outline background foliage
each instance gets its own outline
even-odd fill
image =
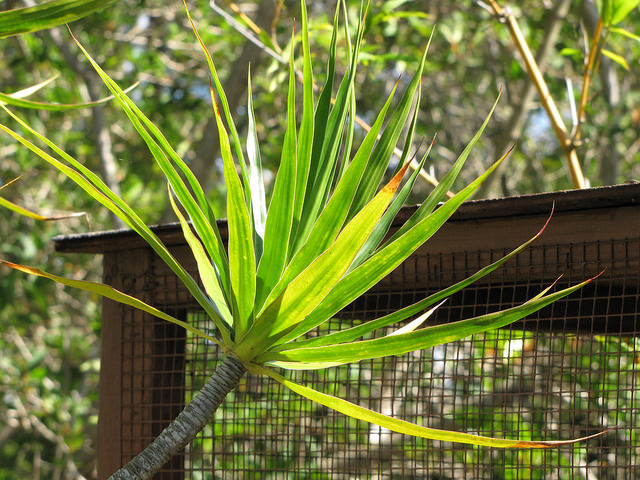
[[[506,29],[476,2],[404,1],[376,2],[368,19],[363,57],[368,67],[360,70],[358,110],[366,120],[379,109],[396,80],[408,82],[434,25],[438,24],[425,70],[417,137],[427,139],[439,133],[427,167],[436,178],[446,171],[488,112],[501,84],[504,93],[496,114],[459,181],[465,185],[517,139],[518,148],[482,192],[484,196],[511,195],[571,187],[562,152],[538,103],[522,104],[529,81]],[[3,271],[0,287],[0,478],[95,478],[99,322],[97,300],[39,278]],[[142,80],[132,96],[184,156],[220,205],[216,214],[222,214],[222,174],[210,108],[206,67],[180,3],[155,0],[124,0],[73,24],[71,28],[96,59],[123,87]],[[50,239],[55,234],[116,228],[120,225],[59,175],[5,137],[0,139],[0,182],[22,175],[22,179],[1,192],[11,201],[45,214],[63,211],[87,211],[87,216],[55,224],[34,222],[2,209],[0,227],[1,257],[82,279],[99,279],[100,258],[54,255]],[[161,175],[117,108],[110,105],[61,113],[31,110],[21,112],[28,122],[92,168],[102,171],[107,182],[131,200],[149,223],[172,221]],[[627,59],[629,71],[604,57],[594,82],[579,152],[585,174],[592,185],[614,184],[640,177],[638,130],[640,126],[638,63],[640,44],[633,39],[612,35],[606,47]],[[285,125],[287,68],[247,40],[204,1],[192,1],[191,9],[218,66],[242,129],[247,127],[244,109],[247,65],[250,61],[264,168],[274,170],[279,154]],[[0,40],[0,92],[11,93],[59,74],[54,83],[29,98],[58,103],[86,102],[106,95],[98,78],[90,72],[65,30],[57,29]],[[566,120],[570,125],[568,79],[573,81],[574,98],[578,98],[584,59],[584,38],[594,25],[591,1],[565,2],[569,8],[566,17],[557,16],[561,2],[525,1],[512,5],[532,50],[541,52],[554,25],[559,33],[537,60],[545,65],[546,80]],[[263,0],[240,2],[236,6],[270,34],[287,58],[292,19],[299,17],[298,2]],[[310,4],[312,52],[328,49],[334,1]],[[638,35],[637,8],[621,26]],[[23,2],[10,0],[0,4],[2,10],[23,6]],[[415,191],[422,197],[430,185],[419,181]],[[318,84],[323,80],[323,65],[314,66]],[[514,119],[523,110],[524,123],[514,130]],[[350,2],[354,19],[360,2]],[[220,6],[233,15],[229,4]]]

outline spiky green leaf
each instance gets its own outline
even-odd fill
[[[0,259],[0,264],[22,272],[46,278],[66,286],[94,293],[122,304],[130,306],[146,312],[158,318],[171,322],[184,328],[199,337],[203,338],[216,344],[221,345],[219,340],[196,328],[189,324],[163,312],[154,307],[147,304],[136,298],[122,292],[110,286],[104,284],[93,282],[71,279],[54,275],[36,268],[17,264]]]
[[[321,324],[372,287],[394,269],[432,236],[457,209],[460,205],[472,195],[489,175],[498,167],[505,157],[502,157],[480,176],[430,215],[417,224],[403,235],[378,251],[359,266],[346,275],[338,282],[317,307],[296,327],[279,339],[278,343],[285,343],[298,337]]]
[[[257,263],[262,256],[267,210],[264,181],[261,162],[260,151],[255,120],[251,82],[251,75],[249,70],[248,77],[248,112],[247,155],[249,163],[248,172],[251,196],[250,200],[252,209],[254,245]]]
[[[197,301],[212,319],[221,320],[211,302],[200,289],[195,281],[183,267],[177,261],[155,234],[148,228],[144,222],[133,210],[130,206],[111,191],[107,185],[94,173],[61,149],[56,144],[46,137],[40,134],[5,106],[0,106],[25,129],[48,146],[68,164],[62,162],[45,152],[34,144],[11,129],[1,124],[0,128],[41,158],[64,174],[92,197],[112,212],[128,226],[138,233],[153,249],[180,279]]]
[[[431,306],[447,298],[484,277],[524,250],[543,233],[551,219],[551,215],[545,224],[537,234],[498,260],[483,268],[467,278],[433,294],[415,303],[384,316],[347,329],[320,336],[297,341],[293,343],[276,346],[273,350],[278,351],[288,348],[318,346],[350,342],[366,335],[376,330],[381,329],[402,321],[412,316],[420,313]]]
[[[54,0],[34,6],[14,9],[0,12],[0,39],[21,34],[29,33],[51,28],[60,25],[68,24],[114,4],[118,0]]]
[[[351,206],[348,219],[354,216],[374,194],[385,172],[394,149],[409,117],[411,108],[419,94],[418,89],[431,39],[424,51],[417,69],[412,79],[395,109],[392,116],[372,154],[372,158],[368,165],[356,192],[354,201]]]
[[[227,193],[228,242],[229,258],[229,269],[231,289],[231,299],[234,327],[234,333],[239,336],[247,330],[253,321],[254,313],[254,302],[256,287],[256,280],[255,255],[250,217],[244,192],[233,160],[229,138],[223,123],[212,89],[211,97],[220,140],[220,150],[223,160],[223,170]]]
[[[193,254],[197,265],[199,274],[205,290],[211,299],[225,325],[217,325],[227,340],[229,340],[228,332],[228,328],[232,326],[232,316],[215,268],[206,254],[201,242],[193,232],[189,224],[174,201],[173,194],[168,186],[168,194],[171,206],[177,217],[183,231],[183,235]]]
[[[474,135],[449,171],[427,198],[419,207],[416,211],[394,235],[388,240],[390,242],[397,238],[412,227],[421,220],[433,212],[439,202],[443,200],[457,178],[469,155],[479,140],[495,110],[501,95],[501,91],[491,109],[485,118],[484,122]]]
[[[297,166],[297,150],[295,100],[295,83],[294,56],[292,51],[290,63],[288,97],[287,102],[288,116],[288,123],[281,153],[281,159],[276,178],[273,194],[267,215],[263,256],[258,267],[255,305],[257,309],[261,308],[264,301],[280,278],[285,267],[288,254],[288,241],[282,241],[290,238],[294,216],[296,194]]]
[[[533,313],[581,288],[593,280],[590,279],[579,284],[548,295],[532,299],[521,305],[505,310],[447,324],[432,326],[415,331],[368,340],[315,347],[298,348],[271,353],[267,352],[257,358],[256,362],[260,363],[271,362],[275,365],[287,368],[306,369],[305,364],[319,365],[323,362],[340,363],[350,363],[368,359],[402,354],[462,339],[474,334],[506,326]]]
[[[178,199],[188,214],[193,223],[195,229],[212,260],[216,266],[221,283],[226,292],[230,291],[227,257],[211,206],[199,183],[187,165],[175,151],[155,124],[148,119],[144,114],[126,94],[102,69],[76,39],[77,44],[105,84],[116,98],[121,107],[146,144],[156,162],[167,178]],[[183,180],[178,170],[185,176],[188,186]]]
[[[392,431],[417,437],[450,442],[472,444],[500,448],[546,448],[577,443],[601,435],[608,430],[586,437],[571,440],[543,441],[526,441],[494,438],[425,427],[399,419],[388,416],[357,405],[345,400],[296,383],[289,380],[270,369],[262,367],[252,367],[251,370],[255,373],[267,375],[298,394],[313,401],[353,418],[377,425]]]
[[[395,91],[395,86],[389,97],[379,113],[377,119],[361,144],[354,158],[346,170],[329,201],[314,225],[307,241],[291,260],[278,284],[278,287],[271,292],[272,296],[278,295],[286,285],[298,275],[323,252],[333,242],[340,231],[345,221],[357,186],[365,169],[379,132],[381,128]]]
[[[333,244],[306,269],[285,287],[281,294],[274,298],[270,297],[256,320],[254,327],[240,343],[237,352],[241,359],[250,359],[262,352],[282,334],[302,321],[322,300],[345,273],[362,245],[393,197],[408,166],[407,164],[362,210],[344,229]]]

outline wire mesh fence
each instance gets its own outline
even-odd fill
[[[533,440],[569,439],[589,435],[617,425],[616,430],[576,445],[544,450],[498,450],[412,438],[351,419],[300,397],[268,379],[248,375],[217,412],[214,419],[180,457],[174,458],[157,478],[176,479],[562,479],[578,478],[595,479],[640,478],[640,389],[640,323],[640,239],[621,240],[534,246],[481,282],[453,296],[437,312],[431,323],[449,322],[509,307],[530,298],[563,273],[557,289],[582,280],[608,268],[595,283],[510,327],[411,354],[311,372],[291,372],[292,379],[380,412],[423,425],[485,435]],[[137,453],[170,421],[210,375],[219,359],[217,348],[179,328],[123,310],[122,334],[122,463]],[[422,250],[392,274],[391,280],[357,300],[321,329],[336,330],[381,316],[465,277],[506,253],[500,249],[432,255]],[[205,315],[178,292],[172,276],[153,275],[141,283],[141,290],[166,289],[156,297],[175,300],[160,306],[206,330],[214,329]]]
[[[426,426],[499,437],[548,440],[583,437],[616,426],[606,434],[574,445],[542,450],[500,450],[411,438],[348,418],[297,396],[277,383],[250,375],[229,395],[208,426],[184,452],[170,461],[156,479],[391,479],[640,479],[640,185],[620,186],[475,202],[463,205],[442,230],[374,288],[320,328],[329,332],[380,317],[463,279],[507,253],[539,229],[555,201],[556,213],[542,238],[482,281],[455,294],[429,319],[430,324],[450,322],[513,306],[529,299],[557,280],[556,289],[575,284],[607,270],[590,285],[509,327],[411,354],[311,372],[288,372],[293,380],[375,410]],[[140,451],[172,420],[210,375],[220,358],[217,348],[175,326],[106,300],[103,307],[98,468],[99,478],[105,478]],[[127,232],[108,232],[58,239],[56,249],[68,252],[104,253],[104,281],[205,330],[214,329],[187,291],[148,247]],[[177,226],[157,226],[156,231],[187,270],[197,275],[197,268]],[[410,209],[399,212],[407,219]]]

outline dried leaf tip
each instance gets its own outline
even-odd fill
[[[618,428],[618,426],[613,426],[606,429],[600,432],[590,435],[574,439],[569,440],[565,440],[539,441],[540,442],[533,441],[523,442],[519,442],[514,445],[515,448],[549,448],[578,443],[601,436],[609,432]]]
[[[26,273],[30,273],[38,275],[39,270],[22,265],[16,264],[12,262],[6,260],[0,259],[0,265],[4,265],[10,268],[21,271]]]
[[[534,237],[534,239],[536,239],[540,237],[546,229],[548,226],[554,214],[555,210],[555,201],[552,203],[552,207],[549,215],[545,223]]]
[[[587,282],[591,282],[597,279],[601,276],[606,272],[608,267],[605,266],[598,274],[588,280]]]
[[[75,42],[79,44],[79,42],[73,33],[69,25],[67,24],[65,24],[71,37],[74,41]]]
[[[394,176],[384,188],[383,190],[389,192],[389,191],[394,192],[398,187],[402,180],[404,175],[409,167],[412,161],[407,161],[404,165]]]

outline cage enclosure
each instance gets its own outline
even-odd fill
[[[295,379],[369,408],[428,426],[501,437],[550,440],[582,437],[616,425],[614,431],[577,445],[544,450],[501,450],[416,439],[353,420],[303,399],[271,380],[248,375],[228,398],[207,427],[182,455],[173,458],[155,478],[168,479],[561,479],[578,478],[601,479],[640,478],[640,285],[640,184],[470,202],[462,206],[455,216],[426,244],[372,290],[344,310],[324,328],[347,326],[381,316],[471,275],[532,236],[543,225],[555,202],[555,213],[545,233],[531,247],[486,278],[455,295],[436,312],[430,323],[450,322],[512,306],[530,298],[561,275],[560,286],[576,283],[607,269],[593,284],[509,327],[412,354],[312,372],[294,373]],[[103,304],[98,469],[102,480],[145,447],[182,408],[210,374],[219,358],[217,348],[175,326],[106,299]],[[57,251],[104,254],[104,282],[205,329],[214,329],[194,300],[150,248],[129,230],[56,237]],[[154,230],[196,277],[197,269],[177,225],[162,225]],[[406,218],[412,210],[409,206],[400,213]]]

